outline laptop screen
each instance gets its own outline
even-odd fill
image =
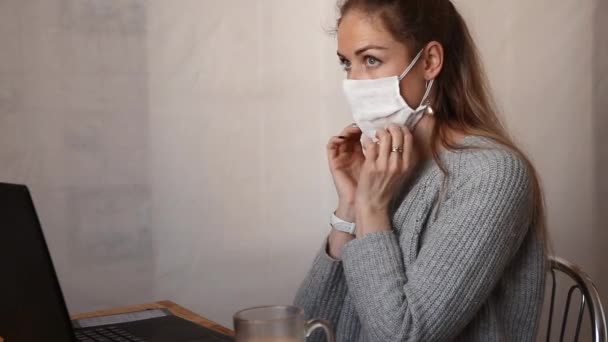
[[[63,342],[74,341],[71,324],[57,278],[29,192],[25,186],[0,183],[0,337],[6,341],[39,342],[44,341]]]

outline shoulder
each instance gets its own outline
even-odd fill
[[[445,161],[455,184],[461,186],[466,183],[475,185],[480,190],[512,192],[528,192],[531,183],[532,171],[524,156],[509,147],[500,144],[488,138],[469,136],[461,143],[465,149],[447,152],[442,159]]]

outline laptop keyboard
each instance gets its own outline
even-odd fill
[[[109,326],[101,328],[79,329],[75,330],[75,334],[77,341],[82,342],[146,342],[146,339],[139,338],[124,330],[113,326]]]

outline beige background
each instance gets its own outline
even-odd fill
[[[230,327],[232,312],[251,305],[289,302],[328,229],[327,219],[336,202],[326,165],[324,146],[329,137],[351,121],[339,87],[343,75],[335,56],[335,40],[325,32],[335,20],[334,1],[220,0],[0,0],[0,180],[30,184],[70,309],[73,313],[124,304],[170,298]],[[531,155],[541,175],[545,189],[551,235],[556,253],[582,265],[596,280],[604,294],[608,294],[604,242],[607,238],[608,182],[604,176],[608,171],[607,105],[608,33],[606,0],[520,0],[512,1],[460,0],[456,2],[475,34],[505,119],[514,136]]]

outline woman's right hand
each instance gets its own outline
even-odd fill
[[[355,219],[355,213],[354,206],[356,191],[360,172],[365,159],[360,141],[362,131],[354,125],[349,125],[337,136],[332,137],[327,146],[327,150],[330,169],[337,192],[339,201],[336,215],[342,219],[353,223]]]

